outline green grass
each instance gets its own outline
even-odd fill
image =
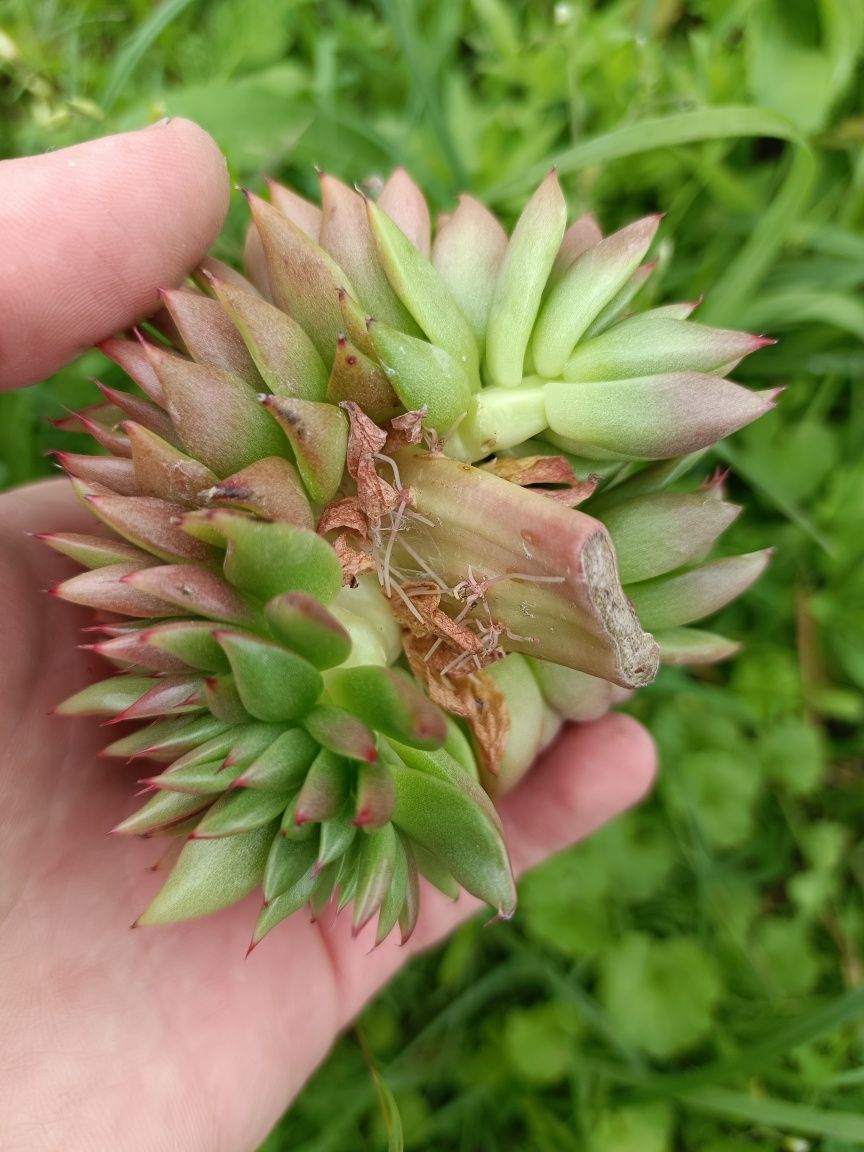
[[[749,506],[727,541],[730,552],[778,546],[770,573],[717,626],[747,642],[734,664],[696,676],[669,669],[631,705],[659,740],[664,768],[655,795],[644,807],[526,879],[516,920],[485,931],[474,922],[438,951],[415,962],[375,1003],[337,1048],[265,1147],[317,1152],[400,1147],[426,1152],[526,1149],[601,1152],[739,1152],[802,1149],[837,1152],[864,1146],[864,901],[864,778],[861,773],[864,708],[864,402],[864,176],[861,62],[864,12],[857,0],[641,0],[571,3],[256,0],[69,3],[7,0],[0,52],[0,149],[15,156],[175,113],[198,118],[227,150],[236,180],[258,186],[267,172],[314,192],[314,163],[352,181],[406,163],[441,210],[463,187],[479,192],[510,218],[526,191],[556,162],[573,212],[593,209],[609,229],[646,210],[666,210],[664,260],[651,289],[659,299],[707,297],[699,318],[770,332],[781,342],[752,360],[743,379],[787,387],[778,411],[724,445],[704,468],[730,467],[730,495]],[[112,372],[93,354],[35,390],[0,399],[0,483],[17,483],[50,471],[42,452],[64,440],[44,420],[90,395],[86,375]],[[220,247],[235,259],[241,245],[242,210],[236,204]],[[370,1078],[363,1048],[368,1046],[381,1080]]]

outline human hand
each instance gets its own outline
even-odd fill
[[[0,683],[0,1147],[15,1152],[117,1148],[118,1152],[239,1152],[256,1147],[348,1022],[413,953],[440,940],[479,906],[464,894],[457,904],[429,889],[416,935],[404,949],[389,940],[370,954],[365,939],[352,940],[347,919],[291,917],[244,961],[254,910],[248,900],[205,921],[129,932],[129,923],[152,897],[160,879],[146,870],[160,852],[150,841],[116,842],[104,834],[130,811],[140,765],[125,767],[95,758],[104,740],[93,724],[49,718],[51,707],[103,671],[96,657],[75,648],[87,614],[46,597],[41,591],[72,573],[68,564],[24,533],[92,530],[92,522],[63,482],[48,482],[0,496],[0,608],[4,649]],[[222,223],[227,196],[225,165],[209,137],[188,122],[174,121],[139,132],[0,166],[0,208],[4,241],[0,263],[0,348],[4,387],[29,383],[51,372],[80,351],[156,309],[156,288],[179,282],[203,255]],[[519,787],[500,803],[516,868],[520,871],[585,836],[645,794],[655,769],[652,745],[645,731],[627,716],[611,715],[596,723],[566,730]]]

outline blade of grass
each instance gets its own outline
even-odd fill
[[[788,174],[779,193],[759,218],[749,237],[720,278],[713,286],[700,316],[701,322],[717,325],[733,323],[748,316],[749,303],[786,241],[790,231],[806,209],[817,172],[814,154],[806,147],[798,147],[793,155]]]
[[[732,139],[742,137],[769,137],[801,144],[801,138],[796,128],[781,116],[764,109],[742,106],[723,106],[646,119],[584,141],[528,169],[518,177],[492,186],[483,192],[488,200],[497,202],[533,189],[543,178],[553,163],[561,175],[573,174],[591,165],[607,163],[653,150],[715,139]]]
[[[676,1094],[675,1098],[681,1103],[698,1111],[732,1120],[820,1138],[831,1138],[864,1144],[864,1117],[851,1113],[822,1109],[801,1104],[767,1098],[754,1098],[745,1094],[721,1088],[707,1086]]]
[[[167,28],[194,0],[166,0],[140,25],[120,50],[109,75],[101,101],[104,110],[109,112],[125,88],[136,68],[162,31]]]

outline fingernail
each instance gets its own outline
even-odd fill
[[[154,128],[168,125],[173,118],[169,116],[165,116],[147,127]]]

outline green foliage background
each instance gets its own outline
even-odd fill
[[[754,358],[743,379],[788,386],[779,410],[720,447],[713,464],[731,468],[730,493],[750,506],[725,545],[730,552],[777,545],[771,572],[717,626],[747,642],[734,664],[693,676],[670,668],[631,705],[661,745],[662,779],[648,804],[524,880],[517,919],[486,932],[473,922],[438,952],[419,960],[364,1014],[359,1026],[385,1085],[382,1109],[355,1035],[347,1036],[264,1147],[316,1152],[405,1147],[423,1152],[516,1149],[601,1152],[753,1152],[757,1149],[842,1151],[864,1145],[864,836],[864,562],[864,305],[863,8],[859,0],[620,0],[560,3],[494,0],[214,0],[4,0],[0,5],[0,156],[23,155],[178,113],[196,118],[218,138],[237,180],[257,188],[268,173],[315,194],[315,163],[353,181],[405,163],[441,210],[464,188],[482,195],[507,217],[555,160],[574,213],[594,209],[608,230],[645,211],[665,209],[663,260],[650,288],[657,299],[706,297],[699,318],[771,333],[781,343]],[[10,485],[49,473],[43,450],[63,445],[44,419],[90,398],[89,374],[117,383],[99,355],[92,353],[44,385],[0,400],[0,483]],[[244,212],[234,204],[219,255],[239,257]]]

